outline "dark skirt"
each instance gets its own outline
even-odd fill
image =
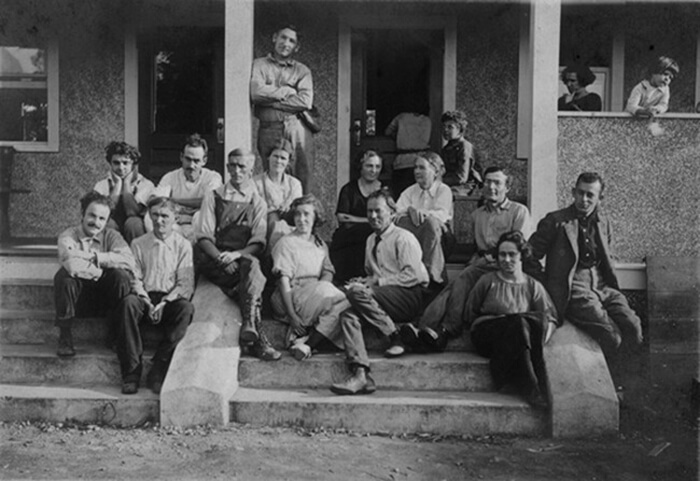
[[[520,393],[529,398],[546,392],[546,381],[543,357],[543,344],[547,326],[547,321],[544,315],[540,313],[508,314],[506,315],[479,323],[472,328],[471,339],[477,353],[490,359],[490,370],[496,390],[508,385],[516,387]]]
[[[339,285],[343,284],[352,278],[367,276],[364,270],[365,252],[366,240],[372,232],[371,227],[367,224],[356,223],[358,224],[344,224],[339,227],[333,235],[329,251],[329,256],[336,272],[334,278],[334,282]]]

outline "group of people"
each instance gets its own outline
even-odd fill
[[[674,59],[666,56],[661,56],[648,66],[648,78],[641,81],[633,88],[626,104],[625,111],[639,118],[652,118],[668,111],[670,96],[670,84],[680,71],[678,64]],[[558,99],[558,111],[585,111],[593,112],[602,110],[602,100],[598,94],[588,91],[587,87],[595,82],[596,76],[586,65],[577,64],[568,66],[561,72],[561,80],[569,92]]]
[[[611,260],[609,223],[598,206],[604,191],[603,179],[595,173],[582,173],[572,190],[573,205],[544,217],[533,235],[527,208],[507,198],[512,178],[504,168],[494,165],[482,171],[464,134],[467,119],[462,112],[446,112],[442,117],[442,131],[446,144],[440,154],[428,151],[411,152],[414,182],[395,197],[379,180],[383,160],[377,152],[367,151],[359,161],[360,177],[342,187],[336,211],[338,225],[329,248],[316,232],[327,213],[309,190],[308,117],[313,95],[309,69],[290,58],[299,46],[295,28],[287,26],[273,34],[274,52],[254,62],[250,93],[260,122],[258,145],[265,171],[254,177],[255,153],[236,148],[227,155],[228,182],[206,167],[209,146],[198,133],[188,136],[179,155],[182,167],[163,176],[157,187],[138,172],[139,151],[125,142],[110,142],[105,151],[111,173],[81,199],[81,223],[61,233],[58,240],[60,268],[55,277],[56,324],[59,329],[58,356],[75,356],[72,334],[73,320],[95,299],[108,316],[122,373],[122,393],[137,393],[143,368],[143,344],[139,324],[146,321],[163,329],[146,383],[155,392],[160,392],[174,351],[193,317],[192,299],[196,276],[206,277],[241,307],[240,343],[244,350],[266,362],[281,358],[261,329],[262,303],[269,303],[273,316],[289,325],[285,347],[301,362],[318,350],[345,350],[350,375],[330,388],[335,394],[367,394],[376,391],[362,329],[369,325],[387,339],[386,356],[443,351],[448,341],[468,329],[477,352],[491,359],[491,370],[497,388],[514,388],[535,406],[545,404],[542,347],[565,318],[591,334],[607,353],[616,350],[624,337],[641,343],[641,323],[619,291]],[[448,283],[445,263],[455,242],[452,232],[453,195],[468,184],[470,190],[481,189],[483,204],[473,214],[477,252],[457,278]],[[544,271],[538,261],[546,257]]]

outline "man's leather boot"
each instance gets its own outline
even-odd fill
[[[241,343],[246,344],[254,343],[259,340],[259,334],[256,326],[258,323],[256,322],[260,315],[260,299],[246,298],[241,305],[242,317],[242,326],[240,330],[240,339]]]
[[[281,353],[272,346],[261,328],[261,321],[258,313],[257,323],[259,338],[252,346],[252,354],[256,357],[264,361],[278,361],[281,357]]]

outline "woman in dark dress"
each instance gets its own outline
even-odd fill
[[[561,74],[561,79],[569,92],[558,99],[558,111],[602,111],[602,104],[601,97],[597,94],[589,91],[585,88],[594,82],[596,78],[595,74],[586,66],[581,65],[567,66]]]
[[[367,196],[381,188],[381,183],[378,178],[382,168],[382,160],[377,152],[369,150],[363,155],[359,162],[360,177],[342,187],[339,197],[336,214],[339,225],[332,238],[330,249],[330,258],[336,270],[335,280],[336,284],[341,284],[354,277],[364,276],[364,258],[366,238],[373,232],[367,221]]]
[[[555,306],[542,284],[522,271],[522,263],[530,257],[531,248],[520,231],[512,231],[502,235],[497,244],[499,270],[488,273],[480,278],[469,295],[465,313],[471,329],[471,339],[477,353],[490,359],[490,369],[496,389],[503,390],[513,387],[534,407],[543,407],[547,405],[544,395],[546,387],[543,353],[543,346],[551,337],[558,324]]]

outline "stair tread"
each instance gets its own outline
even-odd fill
[[[136,394],[130,395],[121,394],[121,385],[85,384],[58,384],[50,383],[34,384],[0,383],[0,398],[7,397],[33,399],[43,399],[47,398],[56,399],[110,399],[159,400],[159,395],[155,394],[149,389],[142,386]]]
[[[346,396],[336,395],[328,389],[261,389],[240,387],[232,398],[231,402],[243,403],[258,402],[291,403],[353,404],[433,405],[471,406],[515,408],[524,408],[531,409],[529,405],[518,396],[489,392],[431,391],[416,391],[382,390],[381,387],[374,393],[370,395]]]
[[[50,278],[38,277],[34,278],[30,277],[0,277],[0,285],[15,286],[33,285],[40,286],[48,286],[53,287],[53,276]]]
[[[471,351],[450,351],[441,353],[421,354],[407,354],[403,356],[395,358],[388,358],[384,357],[382,352],[374,351],[370,351],[369,356],[372,364],[380,363],[393,364],[408,364],[417,362],[422,363],[461,363],[465,364],[469,363],[488,364],[489,360]],[[303,364],[316,363],[328,363],[345,362],[345,357],[344,353],[323,353],[315,354],[309,359],[301,362],[296,360],[287,352],[282,352],[282,358],[273,365],[275,366],[286,363],[302,366]],[[240,358],[240,363],[260,363],[267,366],[271,364],[253,357],[245,356]]]
[[[0,343],[0,357],[39,357],[44,358],[48,357],[55,358],[65,361],[87,357],[103,357],[116,358],[116,353],[105,345],[79,343],[75,343],[76,356],[67,358],[58,358],[56,354],[56,346],[51,344],[28,344]],[[144,349],[144,359],[152,354],[156,350],[147,346]]]

